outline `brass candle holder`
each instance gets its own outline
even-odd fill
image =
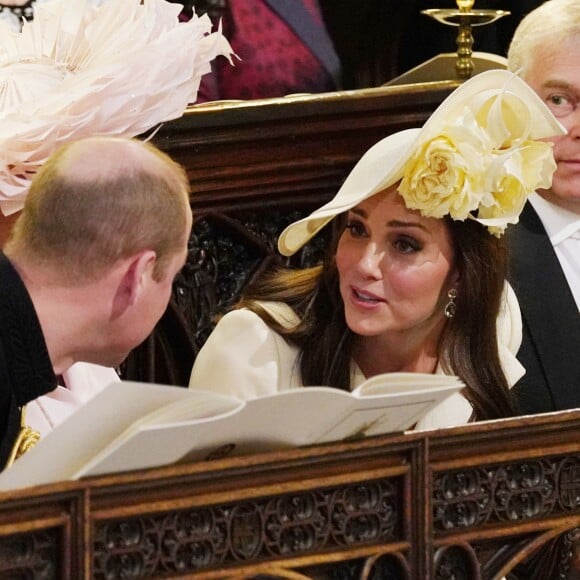
[[[490,24],[503,17],[510,14],[510,11],[486,9],[474,9],[475,0],[456,0],[457,9],[431,9],[423,10],[422,13],[446,25],[458,27],[457,44],[457,60],[455,66],[457,76],[461,79],[471,78],[474,68],[472,57],[474,40],[472,33],[472,27]]]

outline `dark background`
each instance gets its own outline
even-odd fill
[[[456,0],[319,0],[326,24],[342,64],[342,89],[355,89],[379,86],[406,71],[440,53],[456,52],[457,28],[441,24],[422,14],[422,10],[436,8],[457,8]],[[474,51],[491,52],[505,57],[514,30],[523,16],[541,4],[544,0],[476,0],[474,9],[510,10],[511,14],[489,25],[473,27]],[[168,0],[186,5],[185,11],[194,6],[198,14],[208,12],[217,20],[230,2],[241,2],[245,0]]]
[[[319,0],[331,36],[343,65],[343,88],[361,88],[367,86],[377,86],[442,52],[455,52],[457,48],[456,42],[457,28],[441,24],[431,18],[421,14],[422,10],[433,8],[458,8],[454,0],[355,0]],[[473,50],[491,52],[505,56],[514,30],[523,16],[541,4],[542,0],[476,0],[474,9],[508,10],[512,13],[491,24],[473,28],[474,43]]]

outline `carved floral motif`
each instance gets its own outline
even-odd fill
[[[474,527],[487,523],[525,520],[579,510],[580,504],[580,457],[568,456],[518,462],[493,466],[434,473],[433,498],[433,507],[434,529],[441,531]]]
[[[98,523],[95,530],[94,555],[94,575],[96,579],[153,577],[164,574],[183,572],[247,561],[253,562],[286,556],[313,553],[344,546],[376,544],[399,540],[403,541],[400,521],[401,515],[397,507],[402,500],[397,481],[380,480],[362,484],[291,494],[245,502],[171,512],[148,517]]]
[[[14,535],[7,538],[0,538],[0,578],[32,578],[36,580],[49,580],[62,578],[62,570],[59,569],[58,562],[60,562],[59,555],[62,550],[62,530],[56,529],[49,529]]]

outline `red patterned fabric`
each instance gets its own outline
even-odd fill
[[[322,92],[336,90],[337,86],[331,75],[290,26],[275,12],[261,0],[230,0],[227,5],[226,12],[222,21],[223,33],[240,59],[233,67],[223,58],[218,58],[214,65],[214,74],[204,77],[197,102],[220,99],[248,99],[276,97],[299,92]],[[322,36],[327,34],[317,0],[290,0],[298,4],[302,3]]]

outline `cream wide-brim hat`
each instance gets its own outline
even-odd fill
[[[287,226],[278,239],[278,249],[282,255],[291,256],[304,245],[337,215],[349,210],[361,202],[397,183],[403,178],[405,168],[414,153],[423,143],[437,135],[441,129],[463,114],[464,110],[475,102],[479,103],[498,95],[514,96],[529,113],[530,124],[528,138],[539,139],[565,134],[566,131],[539,97],[523,80],[507,70],[498,69],[481,73],[466,81],[445,99],[421,128],[409,129],[392,134],[372,146],[361,158],[352,170],[333,199],[306,217]]]

